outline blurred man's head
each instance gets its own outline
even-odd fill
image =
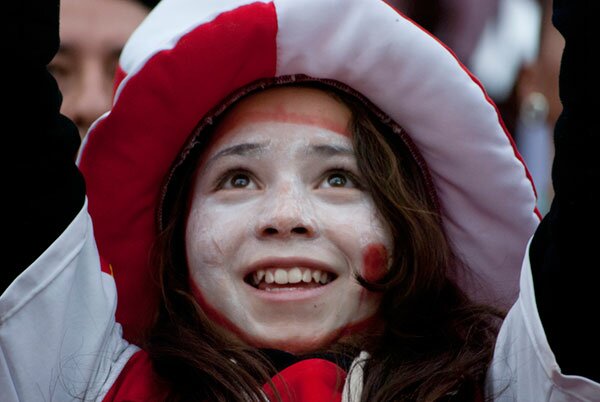
[[[89,127],[94,120],[111,107],[114,74],[120,53],[127,39],[149,12],[153,2],[132,0],[61,0],[60,21],[60,29],[61,45],[58,53],[50,65],[50,69],[57,80],[63,95],[63,103],[60,111],[73,120],[78,127],[81,137],[85,136]]]

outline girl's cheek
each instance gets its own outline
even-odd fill
[[[379,242],[367,245],[363,252],[363,269],[362,274],[363,278],[369,282],[375,282],[382,278],[387,273],[388,256],[388,252],[385,246]]]

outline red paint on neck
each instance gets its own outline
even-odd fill
[[[363,270],[362,274],[363,278],[369,282],[375,282],[383,277],[387,271],[388,255],[386,247],[382,244],[376,243],[374,244],[369,244],[363,252]]]

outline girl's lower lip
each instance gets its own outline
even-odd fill
[[[270,301],[298,301],[316,298],[320,297],[330,290],[331,285],[335,282],[335,280],[325,285],[314,287],[299,288],[289,287],[280,289],[266,290],[262,290],[254,287],[246,283],[246,284],[250,290],[251,294],[259,298]]]

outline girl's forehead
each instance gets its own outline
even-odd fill
[[[271,122],[276,123],[286,123],[312,126],[345,136],[350,137],[349,125],[351,113],[348,107],[329,93],[319,89],[302,87],[280,87],[266,90],[249,96],[241,101],[231,109],[217,127],[213,140],[216,144],[226,139],[227,134],[239,128],[257,123],[267,124]]]

